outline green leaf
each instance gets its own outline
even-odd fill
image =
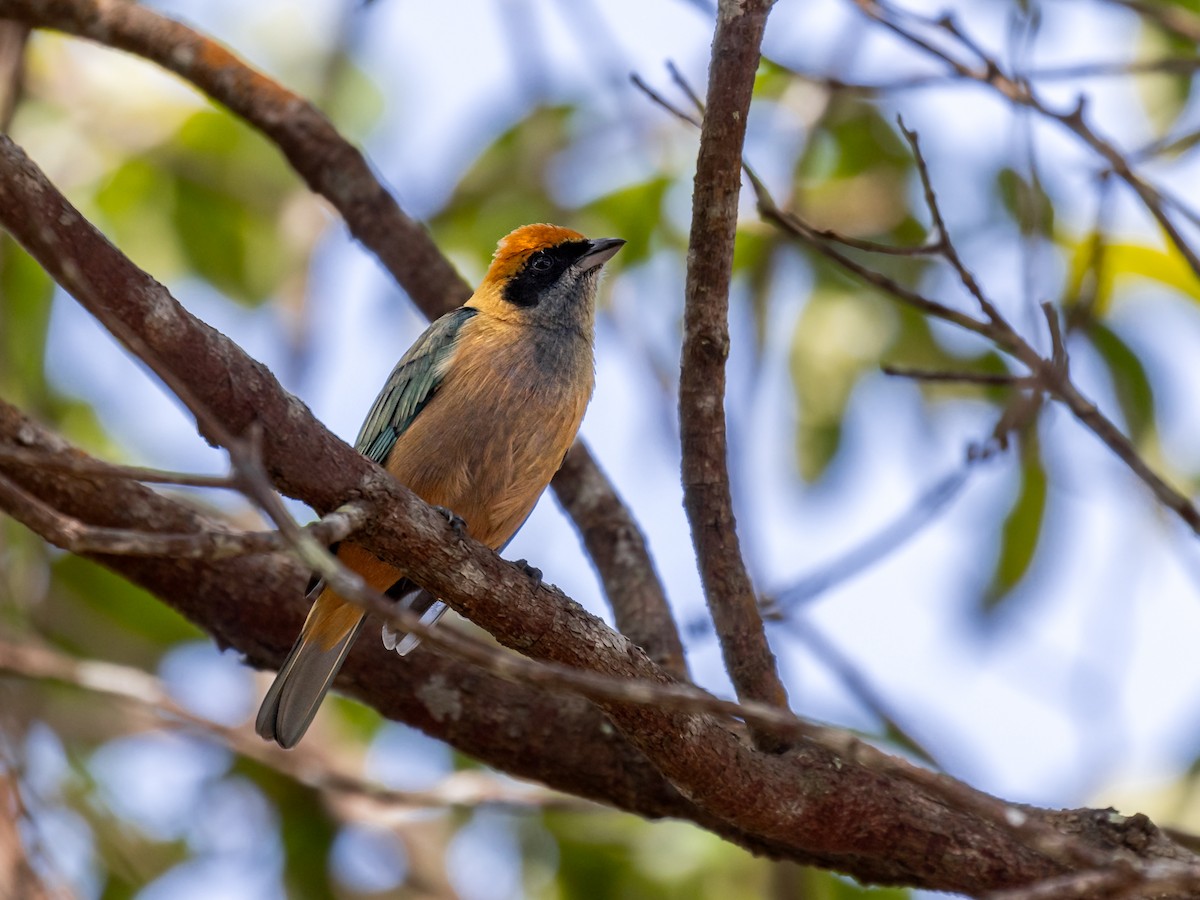
[[[287,203],[301,189],[298,179],[283,166],[277,152],[260,136],[228,114],[206,110],[188,117],[172,140],[122,164],[98,190],[94,200],[117,243],[139,265],[163,281],[187,272],[199,275],[231,298],[246,304],[256,304],[270,297],[300,263],[298,249],[290,242],[280,220]]]
[[[1003,524],[1001,535],[1000,551],[991,584],[983,598],[983,612],[990,613],[997,609],[1027,573],[1034,557],[1040,536],[1046,507],[1047,482],[1035,429],[1029,428],[1021,437],[1021,478],[1017,497]]]
[[[52,592],[39,616],[45,618],[40,627],[58,643],[86,655],[94,655],[96,647],[103,647],[107,659],[152,668],[162,652],[175,643],[205,637],[202,632],[176,612],[148,593],[94,562],[74,555],[64,554],[52,564],[52,575],[58,590]]]
[[[373,79],[369,76],[345,54],[339,53],[333,78],[326,94],[322,99],[321,106],[340,133],[357,142],[361,142],[384,113],[386,103],[385,96]]]
[[[297,189],[304,189],[298,176],[283,161],[276,146],[235,116],[220,109],[199,111],[184,122],[173,142],[160,149],[161,156],[171,170],[243,201],[251,208],[260,213],[272,213]]]
[[[377,734],[384,718],[375,710],[361,703],[332,694],[324,703],[336,710],[339,722],[352,738],[365,744]]]
[[[134,263],[162,280],[168,279],[183,268],[184,260],[173,223],[174,178],[169,171],[150,159],[145,157],[130,159],[116,169],[95,194],[94,201],[103,228]]]
[[[581,216],[588,221],[586,226],[596,234],[620,236],[628,242],[619,257],[622,266],[630,266],[649,257],[654,247],[653,238],[658,231],[663,203],[672,181],[668,177],[660,176],[644,182],[628,186],[600,197],[580,209]]]
[[[734,251],[733,273],[747,289],[755,326],[755,351],[760,354],[765,344],[769,325],[769,303],[775,283],[775,257],[786,244],[778,231],[760,226],[751,225],[738,228]]]
[[[53,294],[53,282],[35,261],[9,237],[0,238],[0,394],[30,411],[43,408],[48,397],[44,371],[44,354]]]
[[[325,900],[336,896],[331,888],[328,870],[328,858],[336,832],[319,792],[266,766],[245,757],[238,757],[231,771],[251,778],[275,805],[278,811],[285,858],[284,877],[288,896]]]
[[[235,200],[212,189],[204,183],[181,179],[175,184],[175,202],[172,219],[185,256],[192,269],[222,291],[241,299],[251,299],[252,292],[247,282],[247,250],[243,235],[249,226],[244,208]]]
[[[1030,182],[1014,169],[1005,166],[997,174],[997,189],[1004,207],[1017,224],[1022,234],[1048,236],[1054,234],[1054,205],[1039,182]]]
[[[795,177],[797,188],[794,206],[811,225],[851,236],[884,238],[893,237],[893,231],[911,224],[912,217],[910,185],[915,166],[911,153],[894,128],[871,103],[839,96],[832,101],[828,112],[814,127],[797,162]]]
[[[911,152],[892,124],[885,120],[874,103],[842,96],[832,100],[829,109],[812,136],[823,135],[822,145],[815,151],[827,155],[822,158],[805,155],[800,162],[800,174],[807,176],[845,178],[883,167],[905,172],[914,168]],[[820,159],[822,164],[816,167],[812,165]]]
[[[561,219],[562,208],[549,199],[545,179],[553,160],[572,140],[570,125],[574,108],[567,106],[545,106],[536,108],[493,141],[460,180],[450,201],[430,222],[431,230],[440,247],[470,254],[472,258],[491,253],[498,238],[522,223]]]
[[[789,89],[796,85],[796,76],[793,71],[780,65],[769,59],[764,55],[760,59],[754,82],[753,93],[756,102],[767,100],[777,100]]]
[[[1109,369],[1116,395],[1131,439],[1138,445],[1154,432],[1155,418],[1155,405],[1153,388],[1144,366],[1134,351],[1112,330],[1100,322],[1092,321],[1087,329],[1087,336]]]
[[[893,337],[894,321],[887,307],[871,298],[858,294],[818,288],[810,298],[799,318],[793,336],[790,361],[791,374],[799,406],[796,441],[798,469],[803,478],[812,482],[822,475],[839,447],[844,413],[852,391],[864,373],[877,367],[879,359]]]
[[[1090,234],[1072,247],[1070,266],[1067,282],[1071,287],[1067,295],[1068,301],[1074,298],[1071,289],[1077,294],[1089,275],[1095,279],[1095,296],[1093,314],[1103,318],[1117,294],[1118,282],[1130,279],[1147,279],[1200,302],[1200,281],[1188,262],[1173,244],[1157,247],[1128,243],[1106,243],[1097,260],[1094,236]]]

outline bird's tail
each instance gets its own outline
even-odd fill
[[[319,596],[310,611],[300,635],[263,700],[256,722],[256,731],[263,738],[275,741],[285,748],[292,748],[303,736],[342,665],[366,617],[358,608],[344,601],[328,588],[318,586]]]

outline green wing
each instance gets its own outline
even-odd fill
[[[477,311],[470,308],[460,308],[437,319],[415,342],[396,365],[366,419],[355,443],[355,449],[377,463],[384,464],[396,442],[434,395],[443,379],[461,328]]]

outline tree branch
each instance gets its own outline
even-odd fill
[[[682,644],[643,536],[629,512],[603,480],[596,477],[601,471],[582,442],[577,442],[568,453],[555,483],[558,501],[571,511],[571,516],[599,573],[612,606],[618,631],[645,650],[650,659],[682,681],[690,680]]]
[[[817,729],[785,757],[754,753],[737,742],[716,719],[693,710],[614,701],[603,704],[622,737],[595,715],[592,731],[562,732],[564,708],[593,712],[584,701],[508,684],[425,651],[399,662],[374,642],[359,642],[338,684],[372,692],[387,715],[400,710],[445,732],[487,720],[487,733],[472,737],[487,757],[504,755],[505,734],[513,770],[544,763],[549,779],[576,778],[611,803],[615,778],[628,789],[630,772],[585,770],[593,744],[623,749],[622,765],[651,777],[638,786],[681,813],[759,850],[849,870],[862,878],[963,890],[1016,886],[1115,856],[1135,867],[1142,856],[1188,860],[1144,822],[1091,812],[1065,814],[1015,808],[944,777],[913,768],[839,732]],[[635,648],[549,588],[535,588],[519,573],[473,542],[448,543],[445,521],[323,429],[259,364],[181,309],[162,287],[134,268],[78,216],[10,143],[0,142],[0,216],[54,275],[107,322],[116,322],[123,337],[134,335],[232,435],[261,432],[263,458],[273,478],[321,510],[356,497],[388,513],[363,532],[363,543],[386,560],[397,563],[507,643],[537,657],[606,674],[670,684],[665,674]],[[261,661],[278,662],[299,625],[298,567],[279,556],[204,562],[104,557],[103,563],[156,590]],[[86,522],[114,528],[160,521],[168,534],[206,527],[198,515],[127,480],[0,463],[7,475],[51,507]],[[28,448],[39,439],[32,423],[17,421],[11,431]],[[633,748],[634,744],[689,795],[684,801]],[[539,755],[538,728],[554,746],[555,756]],[[522,699],[538,704],[540,719],[523,714]],[[639,811],[650,802],[637,792],[625,799]],[[512,735],[515,722],[535,733]]]
[[[498,678],[434,652],[415,653],[400,661],[377,641],[359,641],[347,661],[338,687],[390,717],[410,724],[499,769],[650,817],[701,815],[715,831],[762,852],[764,844],[739,837],[687,801],[582,698],[558,696]],[[152,592],[208,632],[224,647],[237,647],[252,665],[276,668],[287,653],[304,619],[303,586],[310,573],[284,554],[201,561],[91,555],[97,561]],[[0,470],[47,504],[91,525],[172,533],[203,533],[222,526],[191,508],[124,477],[74,473],[53,463],[83,455],[0,400],[0,446],[18,441],[25,449],[45,455],[50,466],[8,468],[0,456]]]
[[[662,782],[636,782],[653,772],[629,756],[605,766],[601,750],[621,748],[622,742],[600,720],[585,728],[589,705],[568,697],[550,697],[451,663],[434,653],[418,653],[400,663],[377,642],[363,641],[352,652],[339,685],[376,705],[384,714],[410,722],[500,767],[651,816],[650,808],[689,818],[757,851],[831,865],[877,880],[894,881],[898,876],[891,859],[896,828],[905,836],[906,851],[930,859],[926,877],[947,878],[926,845],[960,833],[968,861],[992,856],[996,840],[1010,848],[1004,864],[1035,871],[1049,863],[1004,836],[1004,829],[966,818],[956,826],[941,803],[928,801],[923,788],[875,774],[861,762],[907,767],[856,742],[841,740],[846,755],[841,762],[820,747],[811,747],[790,760],[742,751],[728,733],[693,716],[666,734],[651,727],[642,732],[668,755],[689,761],[708,799],[730,792],[748,815],[784,802],[776,793],[789,787],[787,809],[798,802],[805,828],[789,833],[785,844],[742,832],[683,800]],[[255,662],[279,663],[301,620],[298,582],[308,575],[278,556],[204,562],[102,557],[98,560],[151,589],[214,633],[220,643],[239,647]],[[136,483],[79,476],[25,466],[18,473],[31,480],[25,487],[83,520],[118,525],[132,521],[173,531],[212,527],[202,517]],[[24,446],[46,446],[47,452],[72,452],[0,402],[0,434],[21,435]],[[878,834],[862,833],[861,821],[843,818],[838,798],[879,814]],[[840,820],[859,835],[850,854],[829,827]],[[502,574],[493,588],[498,604],[512,609],[514,593]],[[703,762],[712,750],[734,755],[716,770]],[[528,581],[511,567],[495,563],[528,593]],[[581,634],[583,611],[576,611],[566,631]],[[952,884],[978,875],[970,862]],[[796,843],[814,839],[824,850],[797,849]],[[528,617],[528,603],[516,603],[515,617]],[[552,606],[543,587],[534,605]],[[760,793],[765,786],[779,781],[770,796]],[[552,636],[542,636],[536,646],[546,648]],[[460,571],[471,572],[471,564],[460,558]],[[775,774],[764,783],[764,764]],[[749,794],[748,778],[760,792]]]
[[[472,289],[453,268],[420,224],[408,217],[372,171],[363,154],[345,140],[315,106],[249,66],[214,41],[146,7],[130,3],[99,3],[94,0],[0,0],[0,18],[8,17],[33,26],[55,29],[133,53],[176,73],[274,141],[311,189],[326,198],[342,214],[354,237],[375,254],[426,316],[432,319],[464,303]],[[639,627],[656,629],[641,635],[670,657],[681,640],[648,553],[618,553],[609,551],[594,559],[611,605],[627,622],[635,600],[607,593],[609,586],[642,585],[635,601],[647,604],[645,614],[633,618]],[[576,524],[582,533],[590,534],[589,553],[594,546],[645,545],[638,526],[586,449],[552,481],[554,490],[572,497],[588,496],[616,513]],[[564,508],[574,519],[577,509],[559,496]],[[615,530],[605,534],[608,522]]]
[[[1058,833],[1062,814],[1025,811],[1017,829],[1009,805],[880,752],[837,730],[796,726],[810,738],[784,757],[754,753],[702,708],[732,709],[712,699],[700,708],[676,686],[659,705],[652,691],[632,700],[599,701],[619,733],[585,714],[590,706],[566,695],[552,697],[450,663],[432,651],[399,662],[376,642],[362,641],[351,655],[339,685],[375,701],[381,712],[427,729],[498,766],[649,815],[648,807],[681,814],[758,851],[846,870],[863,879],[960,890],[1021,885],[1070,868],[1081,838]],[[325,430],[258,365],[229,341],[198,322],[94,232],[11,144],[0,140],[0,215],[50,271],[78,290],[85,305],[142,328],[147,343],[237,435],[259,426],[265,462],[275,479],[321,510],[358,496],[386,513],[359,534],[364,546],[405,570],[507,644],[537,658],[607,675],[671,685],[668,677],[641,652],[553,589],[533,585],[525,575],[473,541],[454,543],[444,518]],[[278,664],[300,622],[299,582],[308,574],[275,555],[213,562],[101,556],[100,561],[162,595],[226,644],[236,646],[257,663]],[[27,467],[5,471],[48,504],[87,523],[116,527],[157,527],[173,533],[208,528],[209,523],[138,484]],[[38,444],[38,430],[8,411],[7,429],[27,449]],[[1172,852],[1174,845],[1141,838],[1139,846],[1156,855]],[[780,721],[787,713],[758,704],[760,721]],[[669,781],[656,780],[633,747],[645,755]],[[612,751],[604,770],[597,769],[596,746]],[[563,710],[574,711],[573,730],[564,730]]]
[[[689,245],[680,386],[683,494],[706,597],[722,647],[724,662],[740,698],[786,707],[788,694],[780,680],[737,537],[728,472],[725,415],[725,362],[729,352],[728,309],[745,127],[770,0],[722,1],[719,7],[693,197],[693,213]],[[785,749],[777,736],[756,732],[756,742],[761,748]]]

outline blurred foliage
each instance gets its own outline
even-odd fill
[[[1127,343],[1112,329],[1099,322],[1094,322],[1087,328],[1087,336],[1109,370],[1127,432],[1137,445],[1143,446],[1154,434],[1154,389],[1143,362]]]
[[[4,235],[0,237],[0,316],[0,393],[27,409],[38,410],[46,405],[48,394],[44,369],[44,356],[53,290],[53,280],[9,237]]]
[[[885,120],[883,111],[872,103],[845,96],[833,97],[821,119],[813,127],[796,165],[796,207],[811,225],[851,237],[890,240],[902,246],[912,234],[913,210],[908,186],[915,167],[911,153],[893,124]]]
[[[1054,232],[1054,205],[1040,184],[1035,179],[1029,179],[1010,167],[1003,167],[997,174],[997,184],[1003,207],[1017,224],[1023,235],[1053,236]]]
[[[569,106],[538,106],[497,137],[461,177],[449,202],[429,223],[440,245],[448,252],[465,253],[476,259],[489,256],[499,235],[507,234],[516,223],[560,220],[565,212],[550,196],[545,179],[554,159],[570,145],[572,110]]]
[[[329,855],[337,829],[323,807],[319,792],[298,786],[294,781],[268,767],[244,761],[237,764],[234,771],[248,775],[274,804],[278,812],[284,859],[285,880],[289,896],[300,896],[313,899],[336,896],[329,882],[327,872]]]
[[[902,900],[910,895],[907,890],[863,888],[838,875],[791,865],[766,866],[710,834],[683,823],[647,823],[628,817],[555,813],[543,816],[541,824],[555,836],[559,857],[559,875],[551,891],[534,895],[566,900],[721,900],[732,897],[777,897],[801,900]]]
[[[1070,251],[1070,285],[1078,287],[1089,273],[1094,280],[1092,305],[1094,313],[1102,317],[1110,311],[1113,300],[1128,288],[1129,282],[1139,280],[1148,281],[1196,301],[1200,301],[1200,284],[1182,254],[1172,245],[1151,246],[1121,242],[1106,242],[1103,246],[1102,257],[1097,261],[1091,242],[1092,235],[1087,240],[1066,248]]]
[[[995,610],[1025,576],[1033,560],[1041,534],[1047,499],[1047,476],[1041,457],[1036,431],[1029,427],[1020,437],[1020,459],[1019,486],[1016,498],[1002,525],[998,559],[991,582],[983,600],[983,609],[989,612]]]
[[[16,137],[50,160],[77,204],[134,261],[171,286],[200,282],[228,301],[229,320],[264,309],[295,311],[298,276],[312,269],[318,236],[297,226],[298,211],[316,205],[270,142],[223,110],[180,96],[156,127],[125,134],[73,112],[67,100],[94,88],[69,41],[45,42],[14,126]],[[219,813],[197,808],[188,828],[154,830],[109,801],[95,776],[98,754],[146,723],[62,686],[0,680],[0,701],[27,733],[0,736],[0,750],[14,744],[35,808],[79,841],[83,883],[105,898],[135,897],[171,872],[221,856],[202,847],[252,818],[258,802],[271,812],[252,846],[228,855],[296,898],[361,896],[330,873],[333,849],[362,812],[263,764],[232,755],[178,789],[140,788],[169,797],[247,782],[252,798]],[[695,133],[630,91],[608,110],[590,94],[567,90],[520,96],[505,84],[496,89],[496,132],[454,181],[454,190],[427,223],[441,246],[466,268],[481,270],[498,237],[521,221],[562,221],[589,233],[619,235],[629,240],[609,278],[633,275],[664,256],[682,265]],[[735,303],[746,303],[755,328],[755,363],[761,364],[773,334],[785,337],[791,408],[773,412],[790,424],[791,459],[800,485],[827,485],[835,462],[845,458],[857,398],[885,364],[970,374],[1009,375],[1014,364],[983,343],[966,341],[864,285],[750,215],[742,224],[735,252]],[[992,247],[1025,241],[1046,250],[1071,341],[1090,346],[1111,388],[1113,411],[1139,447],[1155,445],[1162,372],[1113,317],[1130,295],[1148,287],[1187,307],[1200,302],[1200,284],[1179,252],[1143,227],[1084,227],[1055,209],[1071,188],[1013,152],[933,164],[953,233],[969,263],[987,258]],[[899,900],[907,891],[863,889],[837,876],[759,860],[694,827],[601,812],[515,814],[501,820],[521,852],[519,882],[527,896],[568,900],[752,896],[821,900]],[[815,227],[900,248],[927,242],[929,220],[912,154],[896,125],[897,102],[884,92],[822,91],[777,60],[764,59],[755,83],[755,101],[800,136],[762,162],[780,202]],[[173,653],[200,633],[161,603],[93,563],[51,551],[8,520],[0,522],[0,627],[75,654],[162,672]],[[84,446],[112,458],[138,458],[139,448],[116,446],[99,412],[55,382],[56,359],[48,359],[55,303],[69,303],[19,247],[0,236],[0,394]],[[1007,457],[1010,490],[980,517],[987,550],[978,554],[976,608],[994,612],[1030,582],[1045,541],[1057,477],[1046,435],[1034,424],[1020,430]],[[392,91],[372,82],[334,28],[298,63],[284,22],[271,21],[263,31],[278,28],[292,72],[338,125],[354,136],[370,137]],[[378,818],[405,842],[409,880],[377,892],[391,896],[444,895],[451,889],[427,876],[474,817],[467,812],[388,810]],[[1132,77],[1148,127],[1181,160],[1196,144],[1187,131],[1194,79],[1189,72]],[[948,410],[982,411],[980,441],[1013,403],[1014,388],[947,382],[903,387],[932,424]],[[374,711],[340,700],[329,704],[334,725],[307,738],[319,756],[368,768],[382,720]],[[925,255],[877,255],[846,251],[899,282],[951,304],[969,304],[945,266]],[[600,161],[595,189],[573,207],[556,184],[566,158],[601,135],[635,139],[646,152]],[[1195,45],[1143,18],[1132,51],[1138,58],[1196,54]],[[646,313],[682,314],[682,286]],[[126,118],[137,112],[135,89],[111,101]],[[853,66],[855,54],[838,47],[830,71]],[[454,755],[440,775],[478,764]],[[781,314],[781,298],[799,295],[794,316]],[[55,753],[65,760],[56,772],[44,773]],[[194,751],[206,738],[180,739]],[[1173,5],[1200,12],[1200,0]],[[653,350],[673,359],[675,344]]]
[[[146,592],[88,559],[60,553],[52,563],[50,575],[54,588],[36,612],[35,620],[42,635],[58,646],[85,655],[98,644],[105,648],[105,658],[146,668],[154,668],[162,654],[177,644],[200,637],[202,633],[176,612]]]
[[[225,111],[203,110],[188,117],[171,141],[131,158],[115,169],[96,193],[95,201],[104,223],[127,254],[138,264],[167,278],[185,271],[208,281],[232,299],[249,304],[260,303],[274,295],[286,275],[304,261],[287,240],[280,221],[291,195],[300,189],[299,178],[280,163],[278,150],[260,135]]]

